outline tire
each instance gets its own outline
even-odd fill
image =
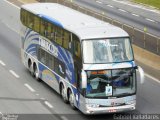
[[[74,104],[74,95],[70,89],[69,92],[69,97],[68,95],[69,99],[68,97],[70,105],[72,109],[76,109],[76,108]]]
[[[28,69],[31,75],[33,76],[32,65],[32,63],[30,59],[28,61]]]
[[[65,95],[65,91],[64,86],[65,85],[61,84],[61,96],[64,102],[67,103],[68,103],[68,101]]]
[[[36,80],[40,82],[41,81],[39,77],[39,74],[38,69],[36,64],[34,62],[33,69],[33,75],[36,79]]]

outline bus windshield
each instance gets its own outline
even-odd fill
[[[115,38],[113,39],[107,39],[89,40],[84,40],[82,44],[83,44],[83,57],[84,63],[91,63],[89,64],[96,63],[98,64],[103,63],[121,62],[129,61],[133,60],[133,55],[131,46],[129,38]]]
[[[115,97],[120,96],[126,96],[132,94],[134,94],[136,91],[136,72],[134,68],[124,68],[122,69],[107,70],[91,71],[87,71],[87,81],[86,96],[89,97],[95,98],[100,97],[107,97],[111,96]]]

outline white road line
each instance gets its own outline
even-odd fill
[[[156,78],[146,73],[145,72],[145,76],[153,80],[158,83],[160,83],[160,80],[159,80]]]
[[[64,116],[60,116],[62,120],[68,120],[68,118]]]
[[[154,20],[147,18],[145,18],[146,20],[152,22],[156,22]]]
[[[45,98],[40,98],[41,100],[45,100]]]
[[[0,64],[3,66],[7,65],[2,61],[0,59]]]
[[[156,81],[154,82],[160,83],[160,80],[159,80],[156,78],[146,73],[144,73],[145,77],[151,78],[149,79]],[[136,70],[137,72],[139,71],[137,70]]]
[[[6,0],[5,1],[18,9],[19,9],[21,8],[12,3]]]
[[[0,113],[2,115],[3,115],[1,111]]]
[[[109,7],[113,8],[113,6],[111,5],[106,5]]]
[[[43,102],[50,108],[53,108],[53,106],[47,101]]]
[[[102,4],[102,2],[100,1],[96,1],[97,3]]]
[[[151,10],[153,9],[148,9],[142,5],[131,4],[126,2],[126,1],[115,0],[111,0],[122,4],[123,4],[127,5],[141,9],[146,10],[151,12],[158,13],[159,15],[159,11],[155,9]]]
[[[14,32],[15,32],[19,34],[20,34],[20,31],[18,31],[8,25],[8,23],[5,23],[3,20],[2,23],[3,23],[10,29]]]
[[[9,70],[10,73],[17,78],[20,78],[19,75],[16,74],[13,70]]]
[[[21,8],[12,3],[7,0],[4,1],[11,5],[17,8],[18,9],[19,9]],[[7,26],[12,30],[17,33],[20,34],[20,32],[12,28],[7,24],[5,22],[6,26]],[[2,22],[4,23],[3,20]]]
[[[133,16],[139,17],[139,15],[132,13]]]
[[[31,86],[26,83],[27,84],[23,84],[32,92],[36,92],[35,91]]]
[[[118,9],[118,10],[123,12],[127,12],[127,11],[122,9]]]

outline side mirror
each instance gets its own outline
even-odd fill
[[[145,79],[145,77],[143,69],[139,66],[137,66],[138,72],[139,70],[140,78],[140,83],[143,84]]]
[[[82,83],[81,87],[82,85],[82,89],[87,88],[87,75],[85,71],[83,69],[81,73],[82,80],[81,85]]]

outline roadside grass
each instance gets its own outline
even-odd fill
[[[160,9],[160,0],[132,0],[133,2],[140,3],[151,6],[156,7],[156,8]]]

